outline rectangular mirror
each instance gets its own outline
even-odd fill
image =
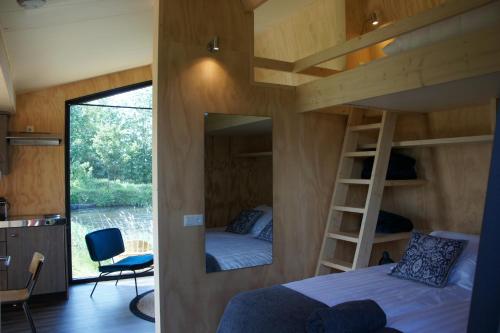
[[[272,147],[272,119],[267,117],[219,114],[205,114],[205,239],[206,269],[207,273],[264,265],[272,263],[273,223],[273,170]]]

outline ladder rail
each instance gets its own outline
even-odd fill
[[[361,268],[368,266],[375,235],[376,226],[381,205],[385,183],[387,170],[392,146],[392,142],[396,123],[396,114],[389,112],[384,112],[382,121],[383,123],[382,127],[384,130],[380,132],[377,144],[377,153],[375,157],[365,206],[365,212],[362,219],[359,236],[359,241],[357,245],[353,263],[353,269]]]
[[[344,155],[348,152],[356,150],[358,142],[357,141],[359,134],[358,132],[350,132],[348,128],[351,126],[359,125],[362,121],[362,114],[359,112],[351,112],[347,122],[345,135],[336,176],[334,189],[331,198],[330,205],[320,250],[319,259],[316,268],[316,275],[319,275],[322,270],[323,253],[335,253],[336,242],[329,242],[327,234],[340,228],[340,222],[343,216],[343,212],[337,211],[333,208],[337,205],[345,203],[347,196],[348,188],[348,184],[342,184],[338,187],[337,180],[343,178],[349,178],[351,174],[345,174],[351,171],[354,163],[353,159],[344,158]]]

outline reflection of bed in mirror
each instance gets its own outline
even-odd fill
[[[258,239],[253,236],[248,234],[242,235],[225,232],[224,229],[215,228],[206,232],[206,254],[213,256],[207,262],[206,272],[214,272],[222,270],[229,270],[264,265],[272,263],[272,242]],[[216,263],[209,261],[215,259]]]
[[[273,175],[272,142],[272,119],[268,117],[218,114],[206,114],[205,119],[205,232],[206,273],[272,264],[272,235]]]

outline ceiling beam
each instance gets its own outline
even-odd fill
[[[241,2],[245,10],[246,11],[251,12],[266,2],[268,0],[241,0]]]

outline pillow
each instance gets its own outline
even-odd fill
[[[262,231],[269,223],[273,218],[273,208],[265,205],[262,205],[255,208],[255,210],[258,210],[263,211],[263,213],[260,217],[255,223],[251,229],[250,232],[254,237],[258,237]]]
[[[226,229],[226,232],[230,232],[240,234],[247,234],[255,223],[263,213],[263,211],[250,209],[252,210],[243,210],[239,213],[237,217],[233,219]]]
[[[273,224],[272,219],[261,232],[258,236],[257,239],[263,240],[271,242],[273,241]]]
[[[445,287],[447,283],[449,273],[454,263],[461,253],[466,244],[467,240],[457,240],[432,236],[414,232],[411,237],[409,244],[401,260],[392,270],[389,274],[396,277],[415,281],[436,287]]]
[[[443,237],[451,239],[467,240],[467,244],[462,253],[457,260],[450,273],[448,283],[457,285],[468,290],[472,290],[476,267],[479,244],[479,236],[477,235],[443,231],[433,231],[430,235],[439,237]]]

